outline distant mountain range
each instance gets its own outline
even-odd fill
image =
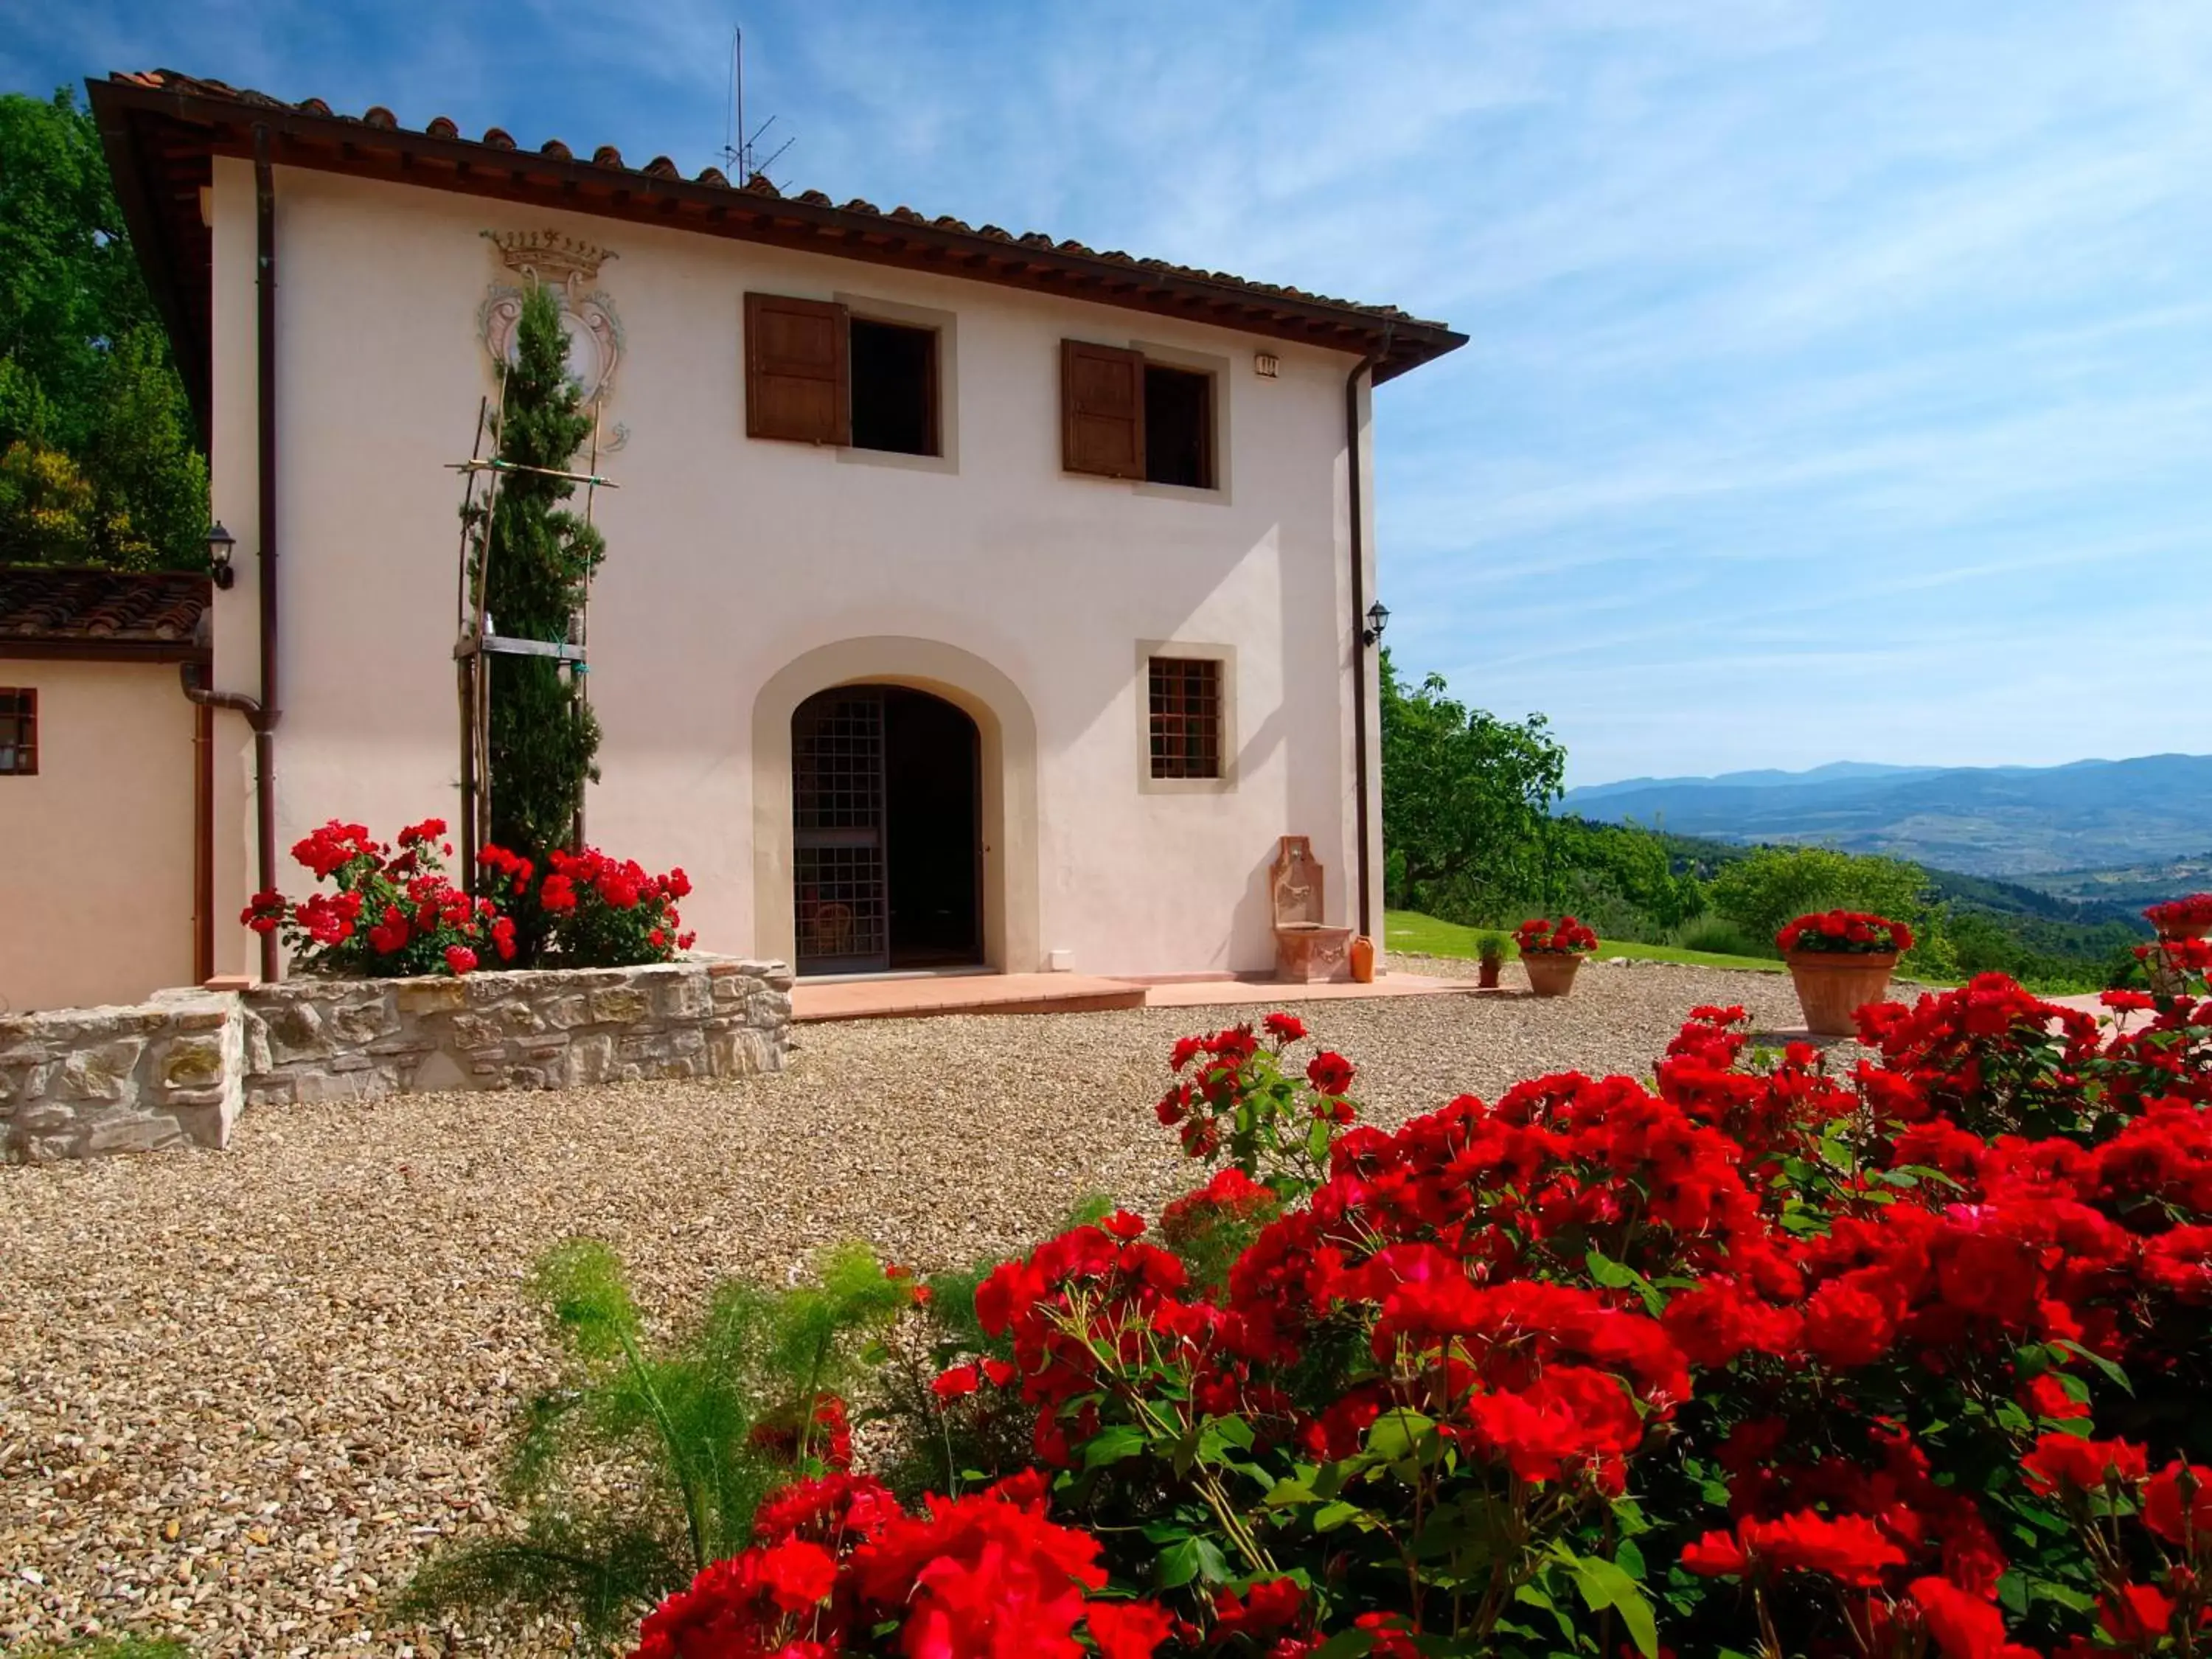
[[[2087,760],[2057,767],[1919,768],[1843,762],[1799,773],[1763,770],[1702,778],[1635,779],[1570,790],[1560,805],[1561,812],[1741,842],[1812,843],[1907,858],[1923,864],[1982,875],[2017,878],[2189,858],[2212,851],[2212,757],[2173,754],[2115,761]]]

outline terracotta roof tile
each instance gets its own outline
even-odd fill
[[[192,644],[210,603],[211,583],[204,574],[173,572],[141,573],[42,566],[0,565],[0,652],[11,641],[102,643],[144,646]]]
[[[1286,339],[1315,339],[1341,350],[1380,349],[1373,371],[1377,384],[1458,348],[1466,337],[1395,307],[1359,302],[1119,252],[1097,252],[1079,241],[925,215],[903,205],[885,212],[860,198],[837,208],[827,194],[812,189],[790,197],[758,173],[735,186],[747,198],[793,201],[793,212],[771,215],[748,203],[725,208],[659,193],[720,191],[732,183],[711,167],[687,182],[665,156],[633,171],[611,144],[592,149],[589,163],[556,137],[538,149],[538,167],[562,169],[557,180],[508,161],[475,174],[471,149],[516,153],[516,140],[496,126],[471,141],[448,117],[436,116],[419,132],[404,128],[380,105],[359,116],[337,115],[319,99],[288,103],[259,93],[170,70],[116,73],[88,84],[128,218],[160,220],[169,238],[150,235],[137,244],[204,424],[208,416],[211,323],[206,298],[211,256],[193,193],[178,190],[216,149],[235,154],[258,111],[270,111],[279,140],[301,165],[331,165],[380,176],[395,155],[403,166],[428,160],[416,180],[526,199],[538,196],[579,210],[642,218],[646,200],[677,222],[803,247],[813,242],[833,254],[921,265],[950,252],[962,254],[954,273],[1035,288],[1104,278],[1090,295],[1108,304],[1188,315]],[[1032,251],[1006,258],[974,241]],[[970,240],[970,247],[947,249],[938,238]]]
[[[1419,321],[1396,307],[1363,304],[1283,285],[1262,283],[1224,271],[1212,271],[1147,258],[1135,262],[1146,269],[1405,321]],[[316,98],[289,105],[270,95],[171,70],[113,74],[112,81],[152,88],[199,94],[327,116],[330,106]],[[1018,238],[995,226],[986,225],[976,233],[995,240],[1089,253],[1079,242],[1057,243],[1041,233],[1030,232]],[[379,128],[397,128],[396,120],[386,107],[372,106],[361,119]],[[593,164],[619,169],[623,164],[617,149],[607,144],[593,152]],[[482,142],[499,149],[514,149],[514,140],[496,126],[487,131]],[[846,210],[884,218],[904,218],[903,213],[885,214],[857,199]],[[795,199],[821,207],[835,205],[826,193],[809,189]],[[781,193],[757,173],[744,187],[765,194]],[[947,215],[933,222],[941,228],[965,231],[969,228]],[[676,177],[673,165],[658,157],[646,170]],[[430,131],[442,137],[452,124],[441,117],[432,123]],[[555,155],[558,139],[548,142],[544,153]]]

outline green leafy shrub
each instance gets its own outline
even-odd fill
[[[1722,868],[1710,886],[1711,909],[1754,939],[1769,940],[1794,917],[1810,912],[1844,909],[1893,917],[1911,926],[1917,944],[1901,964],[1906,973],[1936,978],[1954,977],[1957,969],[1942,932],[1941,915],[1929,902],[1928,877],[1917,866],[1902,860],[1819,847],[1762,847]]]
[[[1711,953],[1758,957],[1777,957],[1771,935],[1763,939],[1747,933],[1741,926],[1723,916],[1709,913],[1689,921],[1674,930],[1668,942],[1683,949]]]
[[[814,1284],[781,1291],[731,1280],[718,1286],[697,1328],[658,1343],[647,1334],[615,1252],[596,1240],[574,1239],[555,1249],[538,1267],[528,1287],[568,1351],[562,1382],[526,1405],[504,1476],[507,1496],[523,1512],[519,1534],[464,1547],[431,1563],[409,1589],[406,1605],[416,1613],[519,1602],[568,1613],[600,1634],[617,1630],[647,1602],[747,1546],[755,1509],[768,1491],[796,1477],[831,1474],[850,1464],[852,1422],[844,1401],[881,1334],[916,1297],[913,1279],[882,1267],[862,1246],[844,1246],[824,1254]]]

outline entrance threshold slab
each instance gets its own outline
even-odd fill
[[[1016,1014],[1092,1012],[1138,1008],[1146,1005],[1146,988],[1122,981],[1068,974],[965,975],[800,980],[792,992],[793,1021],[802,1022],[966,1014]]]
[[[792,993],[793,1021],[816,1022],[960,1014],[1036,1014],[1166,1007],[1238,1006],[1283,1007],[1313,1002],[1476,994],[1475,982],[1404,974],[1387,974],[1369,985],[1344,982],[1296,984],[1226,977],[1146,982],[1061,973],[1016,975],[969,974],[800,979]]]
[[[1217,1006],[1285,1006],[1316,1001],[1383,999],[1398,997],[1475,994],[1479,988],[1474,980],[1458,981],[1418,975],[1386,973],[1368,984],[1346,981],[1297,983],[1243,978],[1154,983],[1146,987],[1146,1006],[1180,1007]]]

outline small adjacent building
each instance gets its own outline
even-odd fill
[[[204,671],[210,656],[205,630],[212,587],[205,576],[0,566],[0,1013],[136,1000],[156,988],[196,984],[212,971],[215,933],[210,908],[212,712],[186,701],[182,673]]]
[[[210,446],[214,513],[237,537],[236,582],[211,596],[207,683],[219,692],[210,769],[212,915],[233,918],[268,870],[297,884],[283,848],[332,816],[389,830],[458,808],[461,744],[454,660],[462,462],[532,283],[555,289],[598,429],[594,517],[610,550],[589,602],[589,691],[604,733],[589,838],[653,867],[684,866],[702,949],[793,960],[802,974],[968,967],[1150,975],[1269,969],[1275,955],[1269,872],[1284,835],[1304,835],[1326,872],[1330,923],[1381,931],[1370,390],[1462,344],[1462,335],[1403,312],[962,222],[624,158],[434,121],[410,131],[382,107],[354,117],[165,71],[115,76],[89,88],[122,204]],[[156,776],[150,725],[140,781],[40,802],[39,844],[60,860],[115,798],[187,825],[193,776],[185,761]],[[43,900],[18,955],[49,960],[86,932]],[[212,967],[252,971],[253,937],[218,924]],[[181,979],[176,962],[125,986],[52,980],[47,1001]],[[188,732],[192,714],[173,689],[143,717]]]

